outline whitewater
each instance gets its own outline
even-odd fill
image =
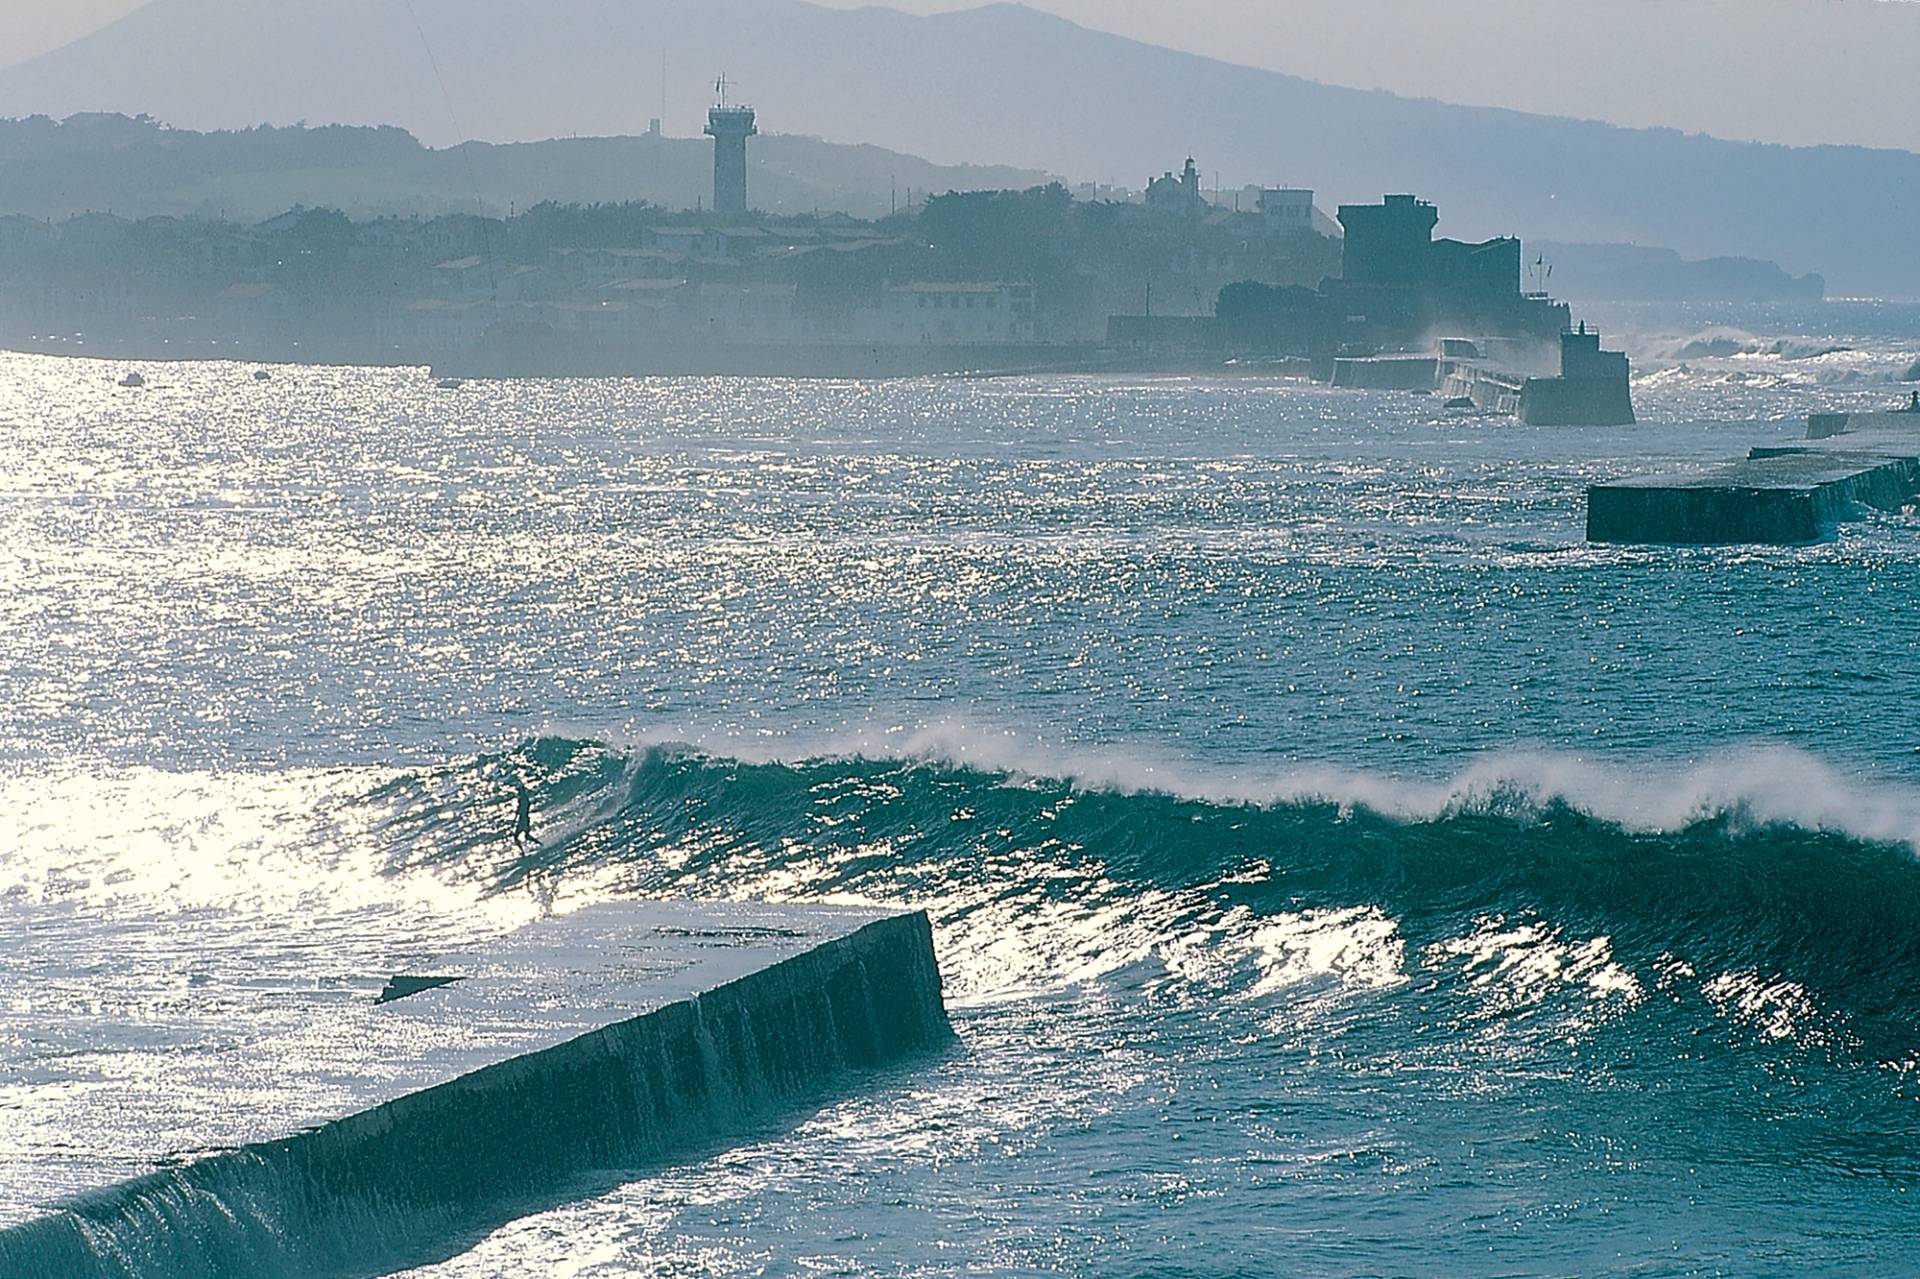
[[[501,936],[549,913],[651,897],[923,908],[931,915],[956,1040],[834,1097],[741,1124],[703,1154],[608,1170],[483,1230],[384,1223],[418,1279],[505,1275],[1772,1275],[1920,1273],[1920,1002],[1920,514],[1875,513],[1816,547],[1719,549],[1587,547],[1584,486],[1795,437],[1809,412],[1890,406],[1920,355],[1920,307],[1838,304],[1680,312],[1621,307],[1598,318],[1635,353],[1639,427],[1580,432],[1447,414],[1434,397],[1353,393],[1282,380],[1054,377],[861,383],[699,380],[499,383],[438,390],[423,371],[150,364],[143,391],[118,388],[121,364],[0,356],[0,1034],[0,1229],[61,1196],[46,1177],[71,1142],[122,1149],[130,1177],[187,1157],[162,1128],[238,1145],[262,1080],[196,1092],[164,1120],[107,1115],[49,1077],[107,1079],[174,1052],[207,1078],[228,1037],[275,1030],[272,993]],[[337,1217],[256,1183],[196,1208],[266,1223]],[[510,841],[515,780],[534,793],[538,849]]]

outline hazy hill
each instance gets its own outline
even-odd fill
[[[163,0],[70,47],[0,74],[0,113],[142,110],[196,128],[294,120],[400,123],[437,142],[462,134],[499,140],[639,131],[659,109],[661,53],[669,56],[669,132],[694,133],[704,101],[699,81],[722,68],[736,77],[770,129],[869,142],[943,162],[997,162],[1134,185],[1192,153],[1227,184],[1283,180],[1320,189],[1325,204],[1411,189],[1441,203],[1444,233],[1476,237],[1507,232],[1573,243],[1637,242],[1669,245],[1689,257],[1734,255],[1775,260],[1793,273],[1822,272],[1834,291],[1920,295],[1920,157],[1905,152],[1763,146],[1441,104],[1327,86],[1134,43],[1009,5],[920,19],[882,9],[830,11],[789,0],[413,0],[446,91],[401,0]],[[1489,38],[1489,75],[1500,75],[1498,39]]]
[[[691,208],[711,195],[712,147],[706,140],[653,137],[586,138],[503,145],[480,143],[430,150],[400,128],[389,127],[262,128],[201,134],[116,115],[77,116],[61,125],[44,118],[0,123],[0,212],[60,219],[87,211],[109,210],[125,216],[204,214],[256,221],[299,205],[337,208],[356,216],[482,209],[498,213],[548,200],[586,203],[643,200],[673,208]],[[774,135],[756,141],[751,179],[757,207],[770,212],[840,211],[868,217],[888,212],[895,187],[900,193],[1032,186],[1048,179],[1043,173],[1002,167],[944,166],[877,148]]]
[[[1817,301],[1824,296],[1825,282],[1817,273],[1794,278],[1773,263],[1741,258],[1718,258],[1692,262],[1665,248],[1623,245],[1565,245],[1536,240],[1526,250],[1553,267],[1546,284],[1556,293],[1576,300],[1695,301],[1765,302],[1790,300]]]
[[[1914,65],[1920,54],[1920,4],[1905,0],[1355,0],[1027,0],[1030,4],[1088,26],[1145,41],[1326,82],[1469,104],[1599,120],[1634,127],[1675,127],[1724,137],[1800,145],[1838,143],[1920,150],[1920,94],[1914,91]],[[953,0],[885,0],[890,7],[926,12],[955,8]]]

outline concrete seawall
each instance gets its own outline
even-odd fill
[[[1910,431],[1920,435],[1920,407],[1907,407],[1895,410],[1846,413],[1819,413],[1810,415],[1807,438],[1811,440],[1825,440],[1851,434],[1884,433]],[[1920,406],[1920,393],[1916,393],[1914,404]]]
[[[855,1075],[950,1040],[928,920],[924,915],[658,903],[601,907],[514,934],[498,958],[454,963],[450,982],[417,990],[363,1015],[401,1021],[395,1040],[439,1052],[432,1074],[450,1076],[325,1123],[91,1191],[0,1233],[0,1278],[157,1279],[185,1275],[320,1276],[383,1273],[444,1257],[475,1232],[673,1158],[715,1147],[844,1088]]]

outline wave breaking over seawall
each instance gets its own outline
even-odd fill
[[[215,1156],[102,1190],[0,1235],[0,1275],[8,1279],[153,1279],[200,1275],[313,1276],[383,1273],[447,1256],[489,1227],[646,1167],[717,1147],[823,1098],[839,1078],[942,1045],[950,1037],[927,917],[904,913],[876,920],[736,979],[537,1052],[508,1059],[304,1133]]]

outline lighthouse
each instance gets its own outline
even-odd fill
[[[747,155],[747,140],[757,134],[755,111],[750,107],[727,103],[728,82],[724,75],[716,80],[716,104],[710,111],[705,133],[714,138],[714,183],[713,206],[716,213],[724,217],[740,216],[748,212]]]

